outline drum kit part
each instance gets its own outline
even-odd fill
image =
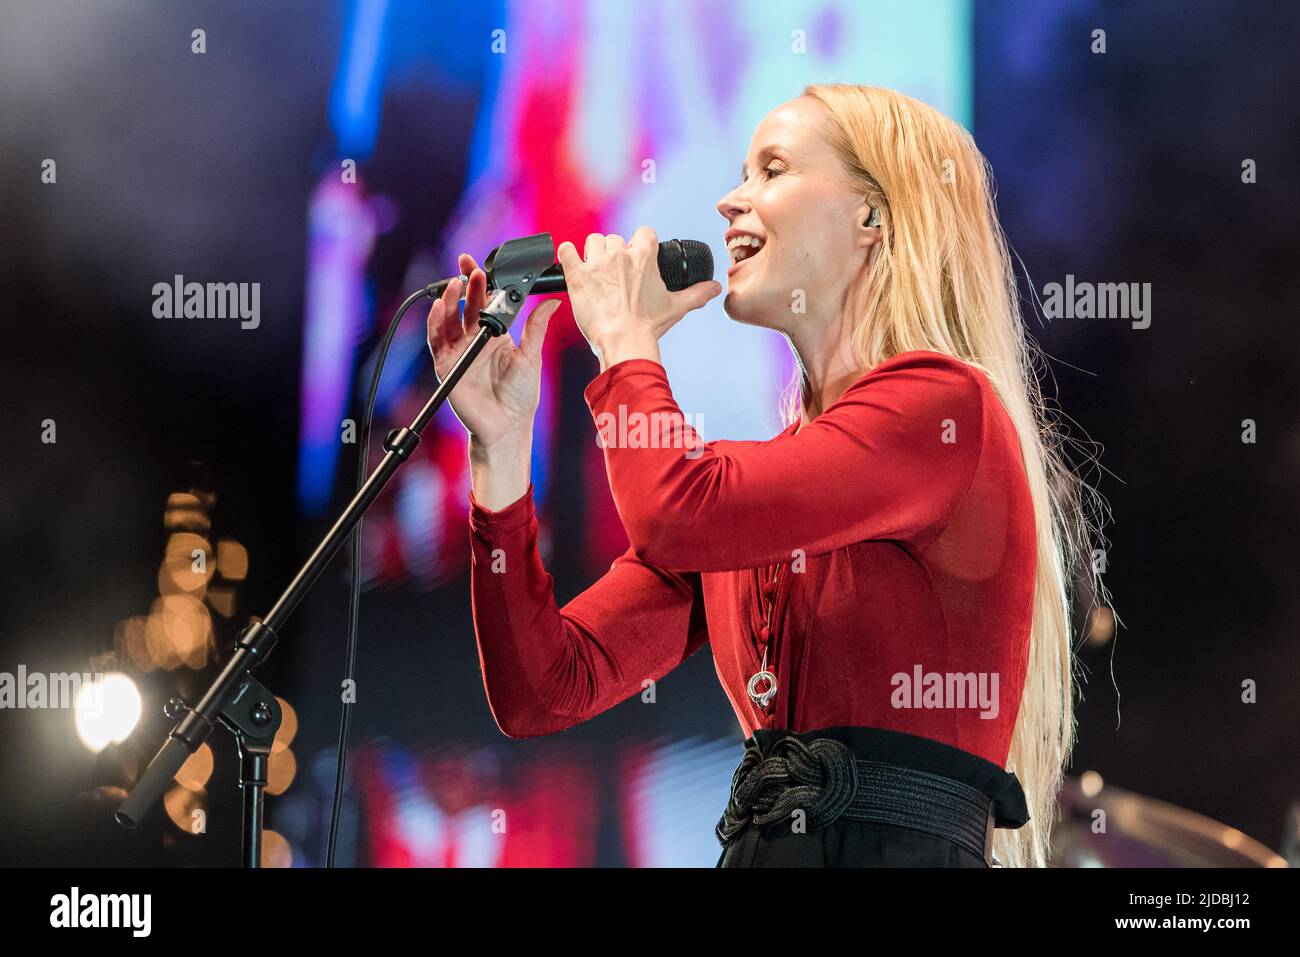
[[[1068,779],[1059,796],[1060,820],[1053,831],[1052,866],[1068,868],[1085,867],[1205,867],[1216,868],[1300,866],[1300,841],[1296,838],[1300,814],[1300,801],[1291,807],[1283,856],[1237,829],[1183,808],[1101,783],[1100,778],[1091,772],[1080,777]]]

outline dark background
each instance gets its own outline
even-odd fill
[[[1039,319],[1026,286],[1026,321],[1049,355],[1062,409],[1100,450],[1101,469],[1090,476],[1110,503],[1106,580],[1122,623],[1113,642],[1081,651],[1085,685],[1073,771],[1096,769],[1111,783],[1207,814],[1277,848],[1287,805],[1300,795],[1297,625],[1300,446],[1297,251],[1300,15],[1288,4],[1010,2],[975,5],[975,135],[998,177],[1001,220],[1037,291],[1072,274],[1080,281],[1152,283],[1153,321],[1145,331],[1119,319]],[[219,493],[213,525],[248,545],[253,569],[239,596],[243,615],[268,608],[320,530],[297,519],[294,493],[301,344],[293,324],[264,317],[303,314],[305,208],[320,169],[308,161],[330,137],[324,112],[340,30],[328,5],[282,3],[205,9],[205,24],[239,36],[239,47],[204,57],[206,76],[181,67],[187,48],[162,40],[190,23],[169,5],[121,4],[112,29],[78,30],[75,4],[47,18],[12,17],[6,47],[48,61],[44,74],[6,70],[0,94],[0,320],[0,406],[8,432],[0,453],[0,670],[85,670],[86,657],[110,648],[113,623],[148,607],[166,534],[160,519],[168,493],[192,480],[196,460]],[[0,862],[14,864],[231,863],[238,831],[179,847],[164,821],[131,836],[79,795],[112,780],[47,712],[0,714]],[[356,710],[357,740],[387,735],[413,743],[492,730],[474,652],[465,580],[427,594],[399,586],[366,596],[359,679],[418,676]],[[474,102],[456,87],[441,102],[397,87],[384,106],[388,124],[366,175],[436,233],[461,187]],[[330,746],[338,713],[334,688],[300,676],[342,673],[345,597],[341,564],[314,595],[261,678],[296,703],[304,756]],[[171,272],[261,281],[263,326],[254,349],[224,326],[153,322],[140,292]],[[698,702],[698,731],[726,735],[735,724],[704,653],[666,679],[673,692]],[[594,752],[645,721],[622,707],[570,733],[569,740]],[[377,284],[392,294],[415,238],[409,228],[384,235],[374,259]],[[236,819],[233,747],[220,736],[212,816]],[[147,681],[145,736],[159,742],[167,727],[155,704],[173,688]],[[40,159],[60,156],[58,189],[39,185]],[[561,602],[588,583],[558,567]],[[383,640],[428,622],[427,642]],[[1086,36],[1105,28],[1108,53],[1090,54]],[[57,420],[58,444],[40,443],[41,420]],[[1259,703],[1241,704],[1242,680],[1258,682]],[[620,863],[614,838],[602,839],[601,862]],[[1243,159],[1257,161],[1258,183],[1241,183]],[[1240,440],[1245,418],[1257,422],[1257,443]],[[579,378],[595,359],[580,353],[571,360]]]

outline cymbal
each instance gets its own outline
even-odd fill
[[[1053,832],[1052,867],[1287,867],[1287,861],[1278,853],[1233,827],[1172,804],[1107,785],[1092,771],[1079,778],[1068,778],[1059,797],[1061,817]]]

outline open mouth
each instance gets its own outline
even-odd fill
[[[742,235],[733,238],[728,244],[728,249],[731,257],[733,268],[740,263],[756,256],[764,246],[764,241],[754,236]]]

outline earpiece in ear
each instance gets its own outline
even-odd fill
[[[864,226],[880,226],[881,221],[879,208],[873,206],[871,209],[871,214],[868,220],[864,221]]]

